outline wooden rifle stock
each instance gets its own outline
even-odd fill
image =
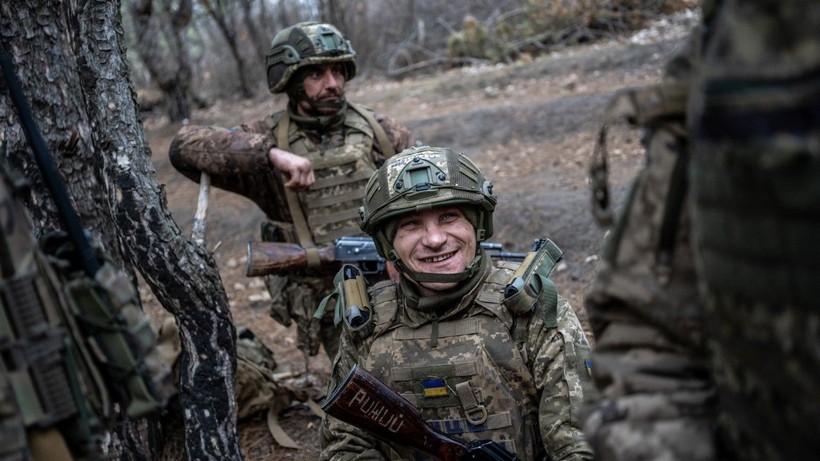
[[[278,242],[250,241],[248,245],[248,257],[246,275],[250,277],[277,273],[307,267],[307,257],[305,249],[297,244]],[[333,263],[335,259],[335,251],[333,246],[318,248],[321,263]]]
[[[322,409],[328,414],[354,426],[358,427],[385,442],[408,447],[443,461],[471,459],[468,445],[439,433],[428,426],[417,408],[357,364],[353,366],[347,377],[332,393],[322,405]]]

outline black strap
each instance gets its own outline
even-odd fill
[[[4,45],[0,41],[0,62],[9,90],[10,96],[16,108],[27,139],[35,154],[35,158],[45,183],[49,190],[56,205],[63,223],[77,251],[81,265],[87,274],[93,278],[100,267],[87,239],[78,216],[71,202],[65,185],[55,163],[35,122],[32,111],[29,105],[14,67],[11,57],[7,52]]]

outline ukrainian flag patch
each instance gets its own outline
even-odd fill
[[[436,378],[430,378],[422,381],[423,392],[425,397],[436,397],[447,396],[448,394],[444,379]]]

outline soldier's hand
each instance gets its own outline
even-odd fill
[[[310,160],[304,157],[274,147],[269,150],[268,155],[269,161],[276,169],[284,174],[288,179],[284,186],[297,191],[307,190],[312,186],[315,181],[314,173]]]

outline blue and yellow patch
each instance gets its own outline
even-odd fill
[[[447,396],[448,393],[444,379],[436,378],[432,378],[426,379],[422,382],[423,393],[425,397],[438,397]]]

